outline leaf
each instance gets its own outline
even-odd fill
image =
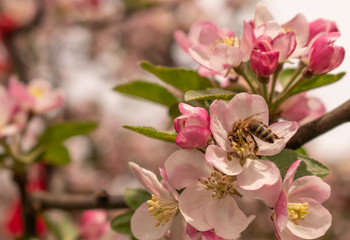
[[[134,131],[149,137],[165,141],[171,142],[175,142],[175,141],[177,134],[170,132],[165,132],[159,131],[151,127],[141,127],[125,125],[123,127],[130,130]]]
[[[142,189],[136,189],[126,188],[124,192],[124,200],[127,205],[132,209],[135,210],[143,203],[151,199],[151,196],[146,190]]]
[[[178,102],[175,96],[164,87],[158,84],[144,81],[137,80],[132,82],[116,86],[114,90],[130,95],[145,99],[151,101],[170,107]]]
[[[236,93],[230,91],[217,88],[208,88],[210,89],[202,90],[191,90],[186,92],[184,98],[186,102],[194,100],[213,100],[217,99],[228,100],[232,99]]]
[[[130,222],[131,218],[135,211],[131,210],[117,216],[111,220],[111,228],[117,232],[128,235],[132,235],[130,224]]]
[[[333,83],[341,79],[345,74],[345,72],[342,72],[338,74],[328,74],[316,76],[310,79],[306,79],[304,80],[293,89],[290,96],[306,91],[320,87]]]
[[[63,123],[60,123],[49,126],[39,139],[39,144],[46,145],[44,146],[53,145],[58,145],[62,144],[63,141],[71,137],[78,135],[86,134],[92,131],[97,128],[97,123],[93,122],[67,122]]]
[[[168,112],[172,119],[174,119],[182,114],[181,113],[179,110],[178,105],[179,104],[177,104],[173,105],[172,107],[170,107]]]
[[[292,163],[299,159],[302,160],[296,173],[295,178],[298,178],[303,176],[314,175],[320,177],[324,177],[328,175],[329,173],[329,169],[321,163],[304,155],[298,153],[292,150],[288,149],[284,149],[282,152],[276,155],[272,156],[266,156],[262,158],[267,159],[273,161],[277,166],[280,170],[283,178],[285,174],[288,169]]]
[[[191,90],[202,90],[207,88],[212,87],[212,84],[208,78],[203,77],[199,76],[197,72],[192,70],[180,68],[160,66],[153,65],[148,62],[142,62],[140,65],[142,68],[158,77],[163,81],[167,83],[184,92]]]
[[[49,147],[48,147],[45,152],[43,157],[42,158],[44,162],[52,164],[58,166],[62,166],[70,163],[70,156],[68,150],[62,145],[54,145]]]
[[[296,70],[297,69],[287,68],[289,69],[285,69],[281,71],[278,77],[279,81],[283,87],[285,87],[289,81],[293,74]]]

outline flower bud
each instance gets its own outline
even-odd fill
[[[98,239],[107,231],[109,226],[108,221],[108,217],[106,212],[102,210],[85,210],[81,216],[79,223],[79,227],[80,233],[83,238],[87,240]]]
[[[197,107],[193,107],[189,105],[184,103],[180,103],[179,108],[180,112],[184,114],[178,117],[174,120],[174,126],[175,130],[178,134],[176,138],[176,143],[180,146],[184,148],[190,148],[201,147],[206,145],[209,139],[211,134],[210,129],[210,121],[209,116],[207,112],[204,108]]]
[[[332,32],[334,33],[329,33],[322,36],[315,40],[310,48],[309,53],[309,65],[308,70],[312,71],[314,74],[321,75],[326,73],[334,69],[340,65],[344,59],[345,51],[343,47],[339,46],[336,46],[332,43],[341,35],[337,32]]]
[[[309,42],[317,35],[320,33],[327,33],[334,32],[338,32],[338,29],[335,22],[323,19],[318,19],[314,21],[309,23]]]

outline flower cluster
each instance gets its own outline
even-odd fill
[[[298,128],[298,123],[289,121],[278,122],[268,126],[268,106],[261,96],[242,93],[237,95],[227,103],[220,101],[214,101],[209,107],[210,119],[204,108],[195,107],[185,104],[180,104],[183,114],[174,121],[175,129],[181,129],[178,133],[187,132],[178,135],[180,146],[185,148],[174,152],[165,162],[165,169],[161,170],[162,182],[158,181],[155,174],[140,167],[134,163],[130,163],[130,167],[135,176],[143,183],[145,187],[152,195],[152,199],[141,205],[136,211],[131,220],[131,228],[134,235],[139,239],[158,239],[169,233],[172,239],[216,239],[211,237],[204,237],[209,234],[220,239],[237,239],[255,217],[247,216],[239,207],[235,199],[243,197],[261,199],[271,208],[277,236],[281,239],[291,239],[287,235],[293,234],[301,238],[310,239],[323,235],[330,225],[331,218],[327,211],[320,204],[329,197],[329,186],[317,177],[303,177],[292,183],[295,172],[300,161],[293,164],[282,183],[280,172],[276,165],[271,161],[261,159],[260,156],[269,156],[274,155],[282,151],[289,139],[294,135]],[[313,216],[324,217],[322,222],[317,221]],[[202,130],[212,133],[208,137]],[[313,192],[307,190],[316,186]],[[308,229],[311,233],[305,234]],[[178,238],[172,236],[183,236]]]

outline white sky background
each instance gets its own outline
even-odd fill
[[[283,0],[267,0],[263,1],[279,23],[283,23],[291,19],[299,12],[305,15],[309,22],[321,18],[328,19],[336,22],[339,30],[342,35],[334,44],[343,46],[346,52],[344,61],[340,66],[332,72],[336,73],[343,71],[348,72],[343,79],[331,85],[311,91],[309,95],[318,97],[323,101],[326,106],[327,111],[332,110],[346,101],[350,99],[350,11],[350,1],[346,0],[295,0],[291,1]],[[336,160],[350,160],[350,123],[346,123],[310,142],[307,146],[311,154],[317,159],[332,162]]]

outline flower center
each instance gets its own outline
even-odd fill
[[[236,179],[236,176],[225,175],[225,174],[220,171],[215,169],[208,178],[208,180],[206,180],[198,179],[199,182],[206,186],[206,190],[212,190],[213,192],[212,196],[213,198],[217,197],[219,199],[224,199],[227,194],[233,195],[234,194],[239,195],[239,194],[234,188],[233,184]]]
[[[299,225],[298,221],[299,219],[304,220],[305,220],[305,218],[310,212],[311,211],[307,210],[308,206],[308,203],[306,202],[304,203],[288,203],[287,207],[288,211],[288,217],[294,224]]]
[[[231,143],[231,145],[232,149],[236,151],[237,155],[242,159],[244,159],[252,155],[253,152],[255,152],[257,147],[255,142],[252,138],[249,133],[248,133],[242,129],[238,129],[238,130],[229,134],[228,138]]]
[[[230,47],[239,47],[240,45],[240,41],[238,37],[231,37],[225,36],[227,37],[220,37],[220,39],[218,40],[216,40],[216,45],[221,44],[221,43],[225,44]],[[211,49],[212,51],[214,50],[216,46],[215,47],[212,43],[211,45]]]
[[[29,91],[33,97],[37,99],[42,97],[43,96],[45,91],[41,88],[39,87],[35,87],[31,86],[33,87],[29,87]]]
[[[153,194],[152,195],[152,199],[147,201],[148,205],[149,205],[148,210],[150,214],[156,221],[155,227],[160,225],[164,226],[168,223],[172,216],[176,214],[178,211],[178,202],[174,200],[170,200],[162,198],[159,197]]]

